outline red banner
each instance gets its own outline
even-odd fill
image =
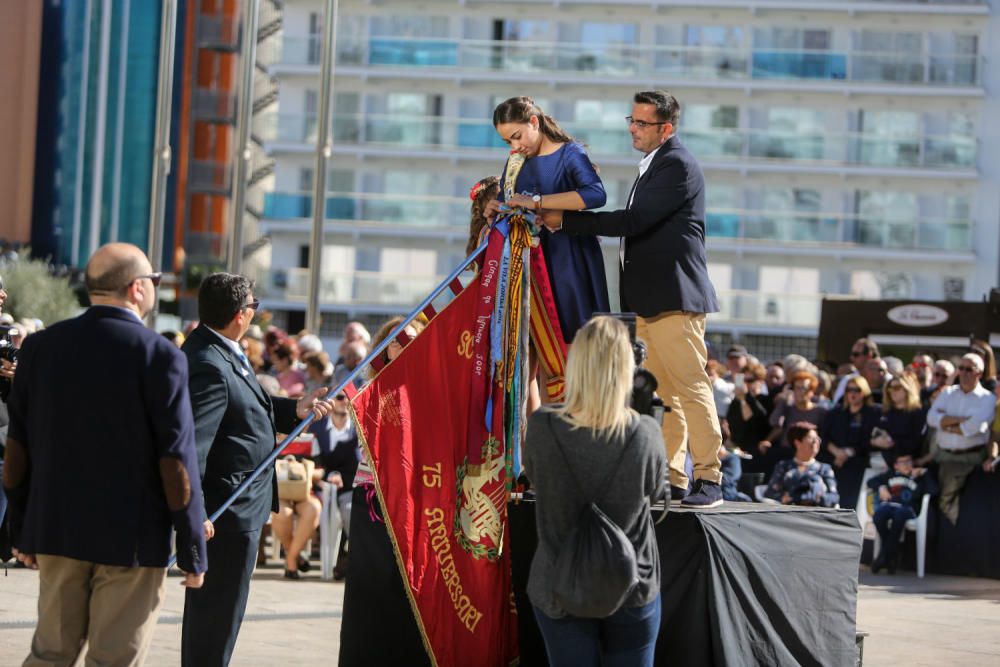
[[[374,466],[377,491],[385,510],[385,519],[428,654],[435,665],[480,665],[502,667],[517,662],[516,614],[511,591],[502,421],[492,420],[498,439],[488,436],[484,400],[495,392],[489,385],[489,369],[482,366],[488,358],[489,328],[477,311],[482,304],[480,281],[494,273],[496,254],[491,253],[481,276],[432,319],[426,328],[352,400],[363,445]],[[487,434],[476,457],[468,454],[475,433]]]

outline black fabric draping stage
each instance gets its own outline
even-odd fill
[[[1000,580],[1000,523],[997,519],[1000,514],[1000,473],[987,473],[977,468],[968,478],[960,498],[958,524],[953,526],[936,508],[936,498],[933,499],[928,521],[927,572],[939,574],[986,577]],[[904,566],[913,567],[914,551],[909,547],[904,550]],[[914,535],[908,532],[907,539],[912,540]]]
[[[744,503],[730,503],[713,510],[685,510],[676,505],[656,530],[661,559],[663,618],[656,654],[656,665],[855,665],[856,600],[861,534],[854,511],[794,508]],[[345,595],[340,665],[426,664],[426,658],[398,576],[390,580],[390,572],[365,572],[369,564],[391,565],[391,554],[377,553],[388,546],[384,528],[367,520],[351,522],[351,577],[363,576],[365,593],[349,585]],[[547,665],[543,644],[524,590],[536,541],[533,502],[510,505],[513,580],[519,616],[522,666]]]

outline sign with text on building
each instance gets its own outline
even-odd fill
[[[935,326],[946,322],[949,318],[948,312],[941,308],[925,304],[907,304],[894,307],[887,312],[888,319],[897,324],[912,327],[926,327]]]

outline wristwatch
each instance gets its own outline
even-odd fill
[[[534,203],[534,208],[537,212],[541,207],[542,196],[539,194],[534,194],[531,199]]]

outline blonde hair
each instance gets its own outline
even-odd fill
[[[903,375],[892,378],[887,385],[886,392],[886,397],[883,398],[883,405],[886,411],[896,409],[894,402],[892,399],[890,392],[894,384],[898,384],[904,390],[906,397],[905,404],[903,410],[907,412],[921,409],[922,406],[919,394],[918,388],[913,379],[904,373]]]
[[[635,411],[629,407],[632,392],[635,361],[627,329],[620,321],[600,315],[590,320],[577,332],[568,355],[565,377],[566,387],[566,402],[554,411],[575,428],[590,428],[596,436],[610,439],[623,438]]]

